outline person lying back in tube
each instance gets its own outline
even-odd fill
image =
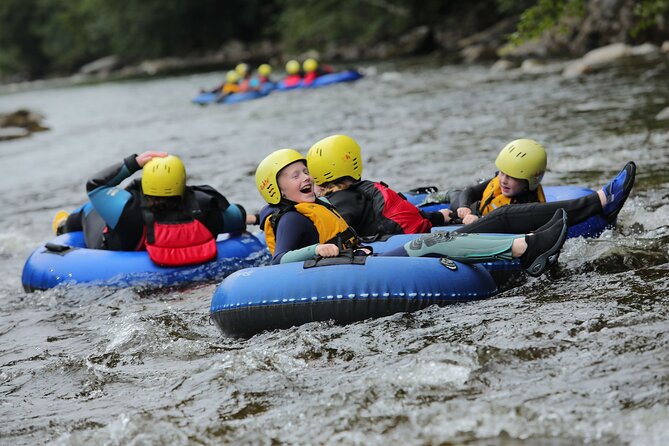
[[[294,149],[281,149],[270,154],[259,164],[256,173],[256,185],[262,197],[268,204],[260,212],[260,225],[265,233],[273,264],[305,261],[315,257],[336,257],[344,250],[351,250],[359,254],[370,254],[356,232],[326,199],[316,197],[314,180],[307,169],[307,160]],[[561,210],[544,227],[532,234],[520,235],[498,235],[452,234],[443,232],[426,235],[384,255],[421,257],[426,256],[445,257],[467,263],[472,263],[519,258],[530,275],[540,275],[552,264],[556,262],[561,247],[566,237],[566,217]]]
[[[60,211],[54,220],[54,229],[57,234],[83,230],[87,248],[126,251],[146,250],[154,263],[163,266],[183,266],[203,263],[215,258],[217,254],[215,238],[219,233],[240,232],[246,230],[246,211],[241,205],[229,203],[227,199],[210,185],[186,186],[186,169],[178,157],[162,152],[148,151],[138,155],[131,155],[93,176],[86,184],[87,193],[90,201],[70,214]],[[125,187],[119,187],[121,182],[140,170],[144,171],[141,179],[135,179]]]
[[[497,232],[501,231],[522,232],[531,231],[540,225],[558,209],[563,209],[567,212],[570,225],[576,225],[593,216],[600,215],[610,224],[614,223],[634,184],[637,165],[631,161],[627,163],[614,179],[597,191],[585,196],[574,199],[551,202],[547,203],[541,183],[547,166],[547,155],[544,146],[534,140],[525,138],[512,141],[502,148],[494,162],[499,171],[493,178],[465,189],[456,197],[451,206],[465,225],[459,232]]]

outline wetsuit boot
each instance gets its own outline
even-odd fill
[[[563,209],[559,209],[550,221],[536,232],[525,236],[525,240],[527,244],[526,252],[520,256],[521,265],[525,268],[528,274],[534,277],[538,277],[549,267],[557,262],[559,256],[559,252],[566,239],[567,231],[567,214]]]

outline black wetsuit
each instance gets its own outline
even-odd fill
[[[330,193],[325,196],[346,221],[356,232],[360,237],[372,237],[399,234],[404,233],[401,226],[382,215],[384,202],[381,193],[370,187],[373,183],[365,179],[352,184],[346,189]],[[429,220],[431,226],[443,226],[445,222],[443,214],[439,212],[425,212],[419,211],[414,218]],[[363,193],[364,189],[368,193]]]

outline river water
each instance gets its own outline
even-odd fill
[[[40,90],[0,96],[0,112],[26,107],[43,112],[52,130],[0,145],[2,204],[0,222],[0,444],[49,443],[61,445],[226,444],[395,444],[550,445],[605,444],[660,445],[669,444],[669,167],[669,124],[653,120],[656,112],[669,105],[669,64],[627,67],[568,81],[557,74],[493,73],[481,66],[442,66],[423,60],[367,66],[369,76],[355,84],[274,94],[260,100],[229,106],[197,107],[188,102],[198,89],[219,83],[221,73]],[[495,153],[509,140],[531,136],[547,145],[550,165],[543,184],[575,184],[601,188],[629,159],[638,162],[637,184],[619,218],[619,227],[595,239],[568,239],[555,272],[493,298],[341,326],[324,322],[264,333],[244,340],[223,337],[207,317],[214,284],[147,294],[140,291],[74,288],[24,294],[20,280],[23,263],[33,249],[51,237],[50,221],[57,209],[70,209],[83,202],[86,176],[132,153],[156,148],[182,155],[193,184],[209,183],[253,212],[262,206],[252,178],[256,164],[272,150],[290,146],[304,151],[316,140],[334,133],[350,134],[362,144],[366,178],[382,179],[398,190],[429,184],[456,188],[493,174]]]

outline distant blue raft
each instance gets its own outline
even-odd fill
[[[205,105],[214,103],[223,104],[231,104],[243,102],[261,98],[268,95],[276,88],[276,84],[272,83],[265,83],[260,90],[255,90],[242,93],[235,93],[221,97],[218,93],[208,92],[204,92],[193,98],[191,102],[201,105]]]
[[[300,82],[297,84],[288,86],[282,81],[278,83],[276,88],[281,91],[297,89],[321,87],[338,83],[352,82],[363,77],[361,73],[355,70],[346,70],[341,72],[325,74],[317,78],[310,84],[305,84],[304,82]]]
[[[253,235],[246,233],[232,235],[225,239],[217,242],[218,255],[216,259],[201,265],[181,267],[161,267],[154,264],[149,258],[147,252],[111,251],[86,248],[82,232],[72,232],[57,237],[34,251],[26,261],[22,275],[22,283],[25,291],[43,290],[62,285],[78,285],[124,287],[137,287],[147,289],[184,285],[219,280],[239,269],[268,263],[269,254],[265,246]]]

